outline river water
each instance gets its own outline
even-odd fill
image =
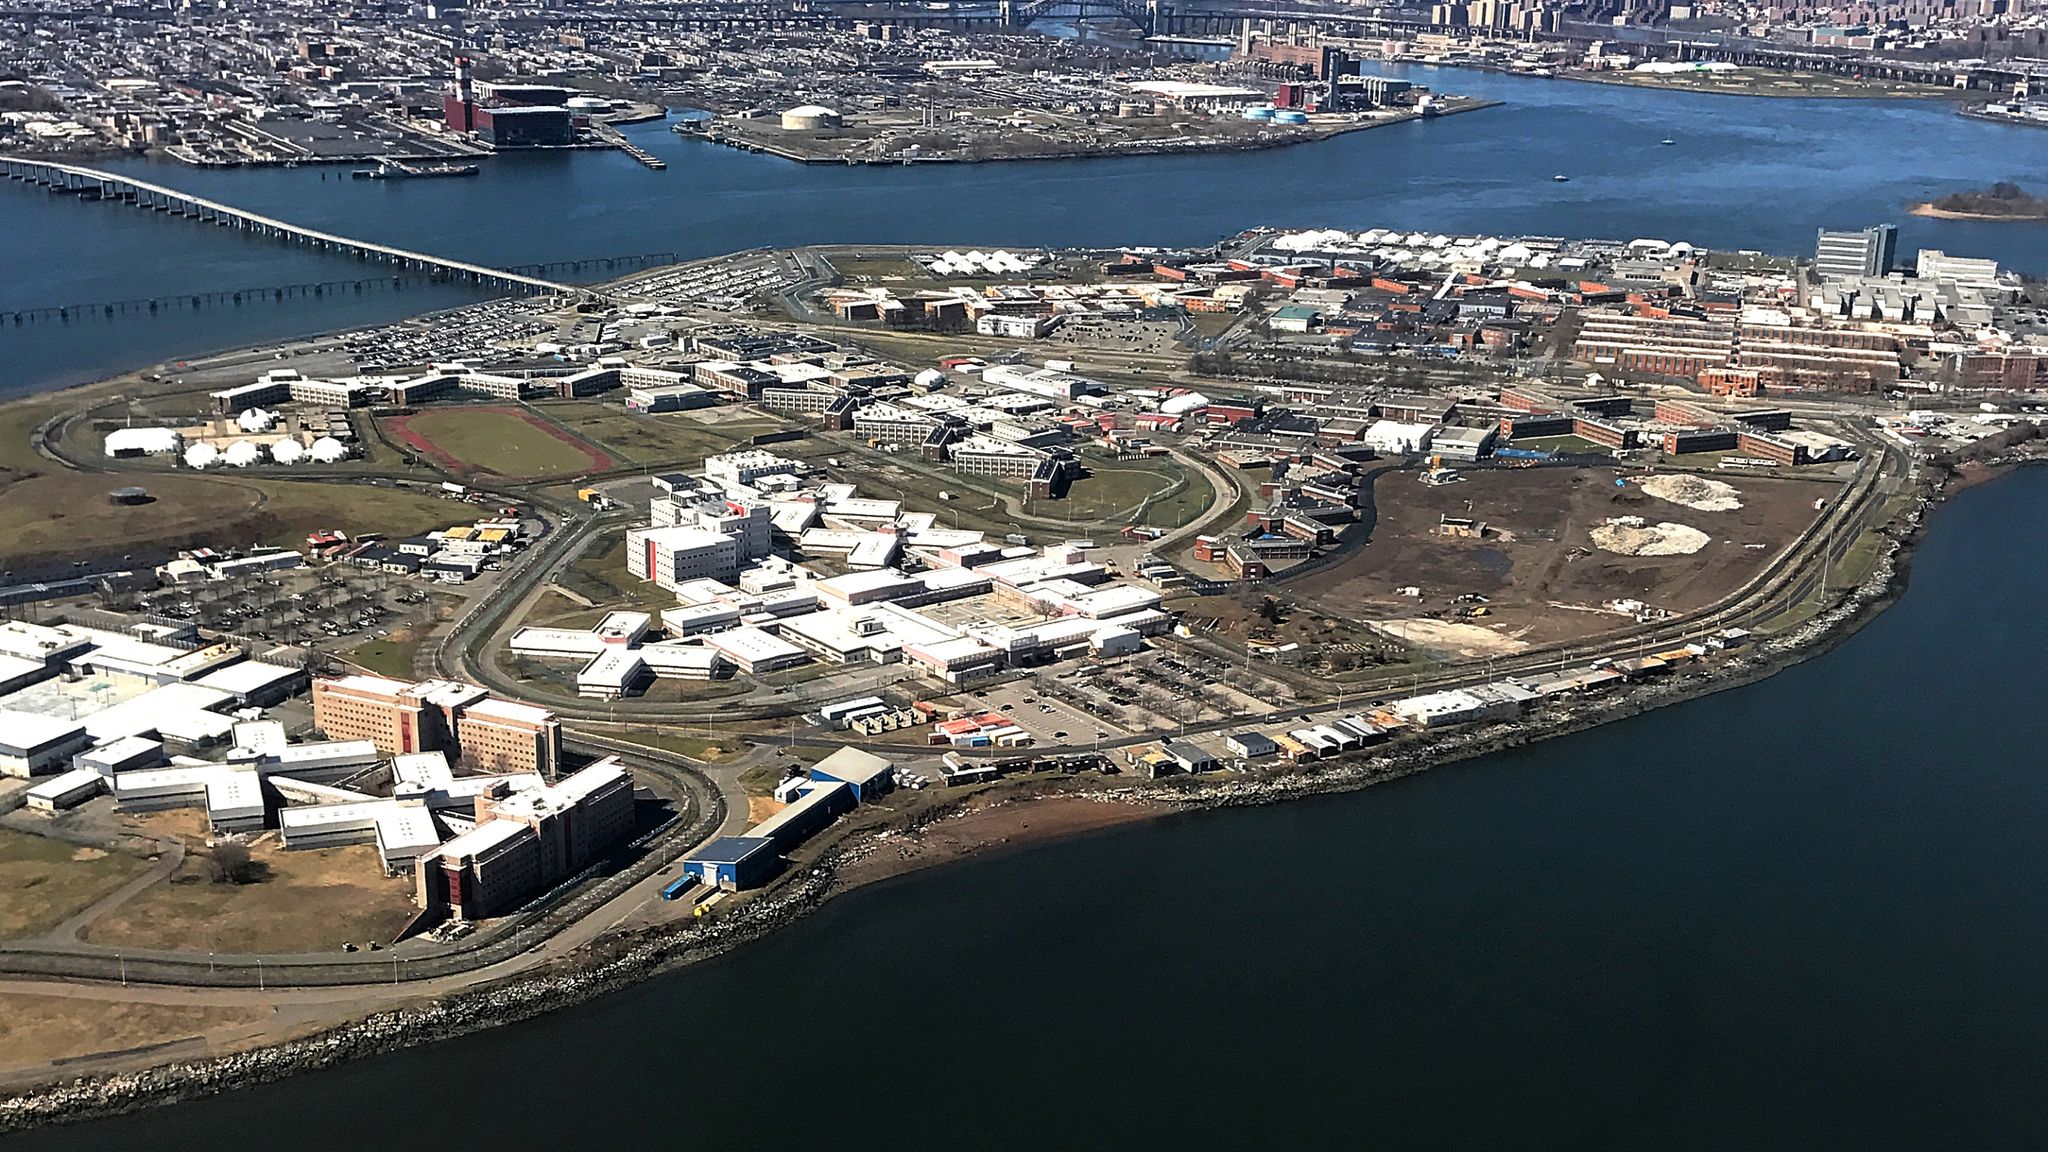
[[[1935,518],[1904,600],[1834,652],[1760,683],[1534,747],[1461,764],[1360,793],[1261,809],[1190,815],[1011,854],[855,893],[762,944],[559,1015],[222,1097],[9,1141],[21,1151],[120,1148],[210,1152],[233,1133],[323,1152],[397,1140],[426,1147],[1010,1148],[2021,1149],[2047,1144],[2048,874],[2041,847],[2048,802],[2035,715],[2040,572],[2048,565],[2048,472],[2031,472],[1962,494]]]
[[[1420,67],[1398,71],[1439,89],[1505,101],[1500,108],[1262,153],[901,168],[803,166],[676,136],[659,123],[630,128],[629,135],[672,165],[656,173],[615,152],[510,156],[490,161],[477,179],[355,182],[341,169],[195,170],[171,163],[115,162],[109,167],[321,229],[498,266],[660,251],[702,256],[758,245],[882,242],[1033,246],[1204,243],[1255,224],[1664,239],[1789,253],[1810,251],[1816,228],[1901,223],[1903,247],[1936,246],[2048,274],[2048,230],[2035,225],[1929,221],[1905,215],[1911,205],[1944,192],[2006,179],[2048,187],[2048,136],[2027,128],[1962,120],[1946,104],[1899,101],[1777,100],[1673,93]],[[301,252],[192,222],[10,186],[0,188],[0,311],[378,274],[380,267]],[[402,316],[471,299],[461,288],[420,286],[388,292],[0,329],[0,394],[82,381],[173,357]]]

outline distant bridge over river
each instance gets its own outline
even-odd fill
[[[598,297],[594,290],[519,272],[459,261],[311,229],[131,177],[78,166],[47,161],[0,157],[0,177],[94,199],[120,201],[138,208],[183,216],[365,261],[380,262],[436,279],[471,283],[517,295],[557,294],[573,298]]]

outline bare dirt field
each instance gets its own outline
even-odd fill
[[[1698,510],[1646,495],[1632,475],[1626,488],[1615,485],[1623,473],[1613,468],[1468,470],[1458,482],[1432,488],[1406,472],[1383,475],[1373,489],[1379,516],[1371,540],[1342,562],[1289,583],[1290,590],[1329,611],[1360,619],[1437,619],[1474,624],[1526,645],[1581,639],[1624,626],[1630,617],[1601,607],[1618,599],[1678,613],[1700,609],[1742,586],[1816,518],[1815,501],[1838,490],[1832,482],[1748,476],[1733,479],[1742,507],[1718,511]],[[1591,530],[1624,515],[1681,523],[1707,534],[1711,541],[1691,555],[1623,556],[1600,550],[1593,542]],[[1487,531],[1478,538],[1439,533],[1441,516],[1481,520]],[[1468,594],[1487,598],[1484,605],[1457,599]],[[1472,650],[1470,635],[1449,650]]]
[[[214,1030],[255,1023],[274,1015],[270,1008],[257,1006],[241,1007],[161,1004],[10,993],[0,996],[0,1070],[23,1068],[89,1055],[198,1037]]]
[[[1071,797],[1055,796],[1021,801],[994,801],[966,806],[959,812],[914,831],[892,836],[872,852],[840,871],[840,881],[850,888],[965,859],[1162,816],[1169,810],[1151,805],[1107,803]]]
[[[178,871],[98,918],[85,933],[94,944],[198,952],[274,954],[333,951],[345,943],[390,942],[414,914],[409,878],[385,878],[374,848],[365,845],[287,852],[267,836],[254,844],[252,855],[262,874],[256,883],[226,884],[210,880],[205,849],[194,844]]]

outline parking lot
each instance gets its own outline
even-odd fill
[[[1146,730],[1145,722],[1132,726],[1088,711],[1058,674],[1072,668],[1056,666],[1042,669],[1027,678],[967,692],[963,702],[1003,714],[1034,737],[1038,744],[1071,744],[1110,739]]]
[[[1055,344],[1063,343],[1079,348],[1100,348],[1124,353],[1166,355],[1182,351],[1180,343],[1185,330],[1182,324],[1140,319],[1136,317],[1078,316],[1069,319],[1045,342]]]
[[[559,302],[549,298],[525,298],[491,301],[401,323],[349,333],[342,338],[342,347],[362,371],[472,359],[493,349],[552,335],[557,326],[538,317],[559,307]]]
[[[421,581],[336,564],[323,567],[250,574],[230,580],[171,586],[145,593],[117,606],[197,625],[251,640],[287,645],[343,649],[403,628],[426,627],[438,618],[442,605],[455,603],[457,595],[431,590]]]
[[[617,288],[623,295],[671,307],[709,307],[732,311],[742,309],[752,297],[781,292],[800,281],[790,258],[782,254],[750,253],[706,262],[662,269],[633,279]]]

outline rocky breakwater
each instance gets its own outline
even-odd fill
[[[382,1011],[310,1036],[252,1050],[142,1070],[74,1079],[0,1098],[0,1132],[93,1118],[260,1084],[411,1046],[527,1019],[617,990],[666,968],[710,958],[768,933],[798,918],[824,899],[832,884],[829,867],[806,870],[794,882],[727,915],[688,925],[608,938],[565,959],[549,972],[515,977],[419,1005]]]

